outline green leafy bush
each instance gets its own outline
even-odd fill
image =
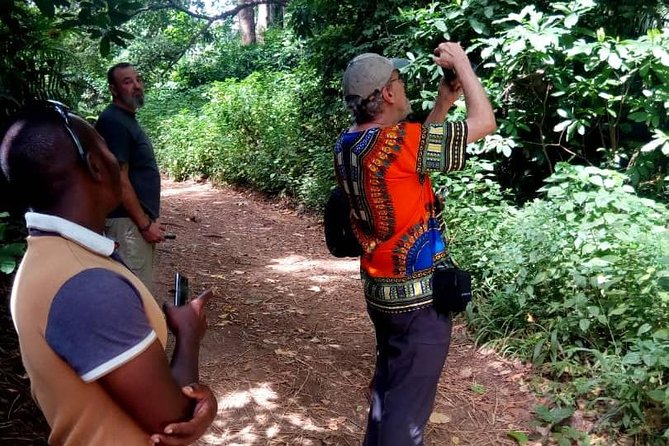
[[[640,17],[630,17],[634,5],[628,2],[619,3],[589,0],[576,0],[568,2],[493,2],[489,0],[471,0],[460,2],[438,2],[422,8],[404,9],[397,21],[409,28],[404,39],[397,39],[390,49],[390,54],[406,52],[414,62],[410,69],[412,76],[425,86],[439,76],[431,58],[436,30],[445,39],[457,39],[466,45],[478,73],[482,77],[497,110],[500,140],[488,140],[483,148],[491,159],[497,159],[499,178],[507,186],[511,186],[521,202],[533,198],[543,179],[553,173],[556,162],[563,161],[592,164],[600,167],[627,170],[633,185],[648,195],[666,199],[666,177],[669,172],[669,158],[662,150],[666,140],[661,132],[669,126],[669,29],[666,21],[651,19],[650,11],[654,4],[658,12],[662,10],[657,2],[642,2],[637,12],[645,11],[649,20],[645,29],[625,29],[625,23],[614,23],[615,11],[623,11],[630,23],[637,22]],[[432,95],[424,95],[423,107],[430,107]]]
[[[25,250],[25,243],[8,242],[6,241],[5,232],[7,228],[7,224],[6,220],[10,214],[1,211],[0,216],[0,273],[9,274],[13,272],[17,265],[17,261],[23,254]]]
[[[342,107],[320,100],[320,81],[312,71],[304,69],[291,72],[257,72],[240,81],[231,79],[187,92],[174,91],[157,100],[149,101],[142,113],[142,121],[152,137],[160,164],[170,174],[179,180],[191,176],[205,176],[215,180],[250,186],[258,190],[272,194],[284,193],[298,197],[308,206],[317,207],[321,205],[333,182],[331,162],[331,148],[338,131],[346,125]]]
[[[476,304],[470,309],[468,316],[479,342],[490,342],[505,351],[531,360],[537,364],[548,364],[553,375],[568,382],[579,379],[579,393],[602,392],[591,399],[601,405],[605,400],[608,417],[627,428],[629,432],[660,436],[648,413],[659,410],[661,420],[669,421],[667,380],[669,368],[668,326],[669,320],[669,232],[666,225],[667,207],[636,195],[623,174],[597,168],[560,164],[541,190],[545,198],[535,200],[519,209],[502,202],[498,186],[475,164],[473,169],[451,177],[445,219],[451,229],[451,251],[464,266],[474,271],[478,279]]]
[[[277,28],[269,29],[263,33],[263,43],[245,46],[240,43],[238,34],[232,30],[230,22],[213,30],[211,41],[202,45],[188,57],[182,59],[175,69],[172,78],[180,85],[192,87],[209,84],[215,81],[223,81],[229,79],[244,79],[255,71],[283,71],[291,69],[299,65],[299,61],[303,54],[300,41],[290,31]]]

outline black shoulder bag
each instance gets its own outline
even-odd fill
[[[359,257],[362,253],[362,248],[353,231],[350,218],[351,208],[345,192],[340,186],[336,186],[332,191],[325,207],[324,218],[324,227],[326,244],[330,253],[336,257]]]

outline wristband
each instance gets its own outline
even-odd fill
[[[153,222],[150,218],[149,221],[144,227],[141,227],[139,228],[140,232],[144,232],[148,230],[153,223]]]

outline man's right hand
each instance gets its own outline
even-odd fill
[[[211,424],[217,414],[217,401],[211,390],[207,387],[201,384],[191,384],[182,388],[182,392],[188,397],[195,400],[195,405],[192,418],[185,422],[173,423],[166,426],[163,433],[151,435],[151,440],[156,444],[171,446],[180,446],[190,444],[202,436]]]
[[[166,316],[166,321],[168,326],[175,336],[186,335],[193,335],[198,342],[203,338],[207,328],[206,311],[205,305],[213,295],[213,289],[210,288],[191,301],[184,305],[177,307],[171,304],[166,303],[163,308]]]
[[[157,221],[153,221],[150,225],[146,230],[142,231],[140,230],[142,236],[146,242],[154,244],[162,242],[165,240],[164,236],[164,232],[162,228]]]

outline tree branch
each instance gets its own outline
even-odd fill
[[[152,4],[134,11],[129,17],[130,18],[149,11],[168,10],[174,10],[182,12],[194,18],[207,21],[212,23],[226,18],[235,16],[242,10],[250,7],[254,7],[261,4],[273,4],[285,6],[288,2],[288,0],[252,0],[247,3],[237,5],[237,6],[231,9],[212,16],[207,15],[192,11],[185,7],[179,4],[174,0],[168,0],[160,3]]]
[[[215,20],[208,20],[206,24],[196,33],[192,36],[188,44],[184,46],[177,56],[172,58],[167,67],[163,70],[162,74],[163,78],[170,69],[185,55],[188,50],[192,48],[195,43],[211,26]]]

